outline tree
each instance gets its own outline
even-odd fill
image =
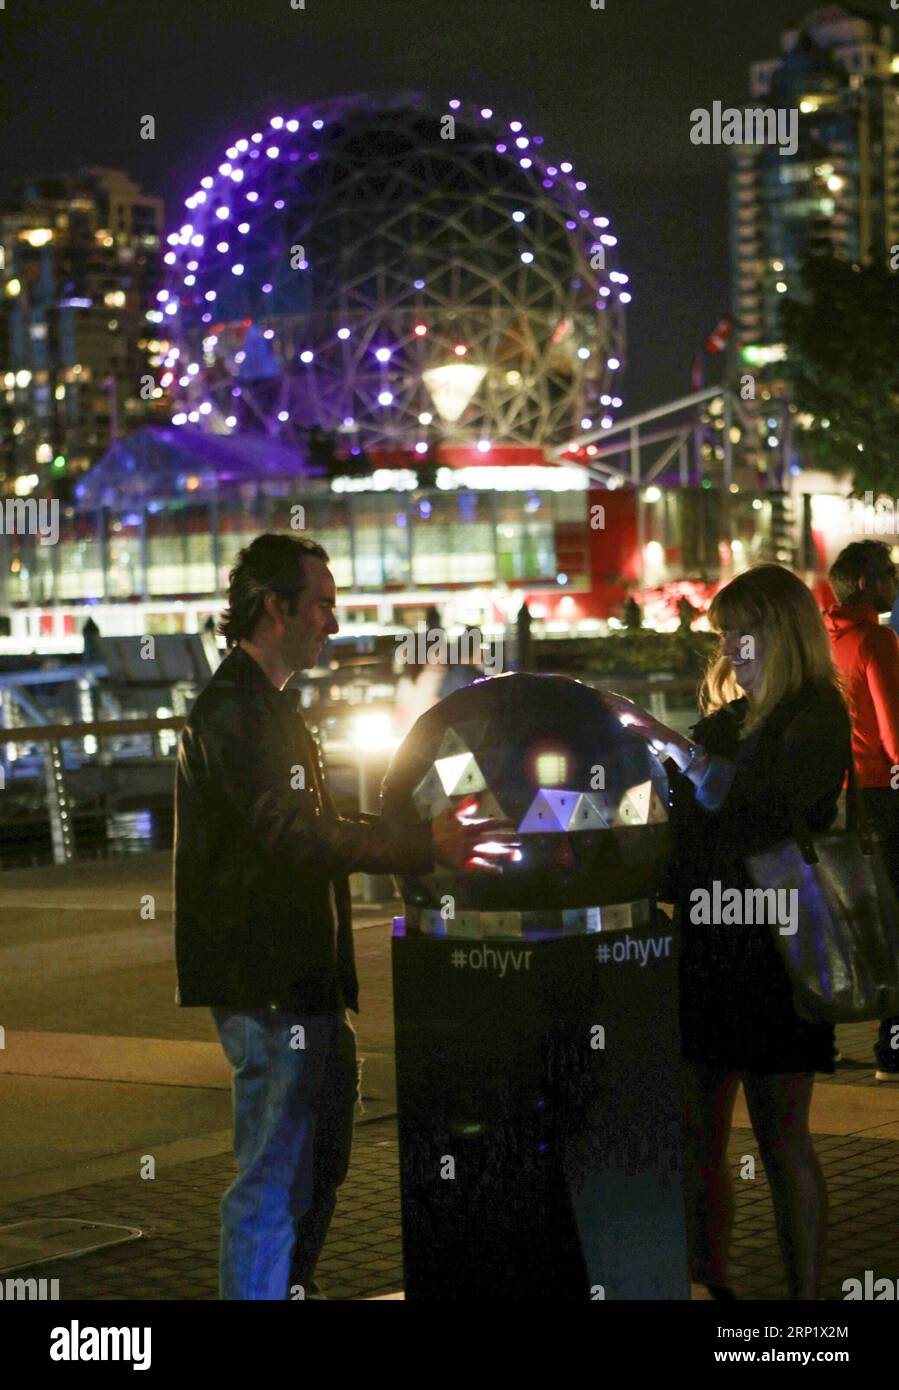
[[[899,495],[899,275],[879,264],[862,267],[827,256],[812,254],[805,259],[802,297],[785,301],[781,309],[793,398],[799,410],[815,418],[810,429],[798,433],[795,440],[808,465],[853,473],[855,491]]]

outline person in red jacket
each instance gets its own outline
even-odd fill
[[[877,831],[885,861],[899,891],[899,636],[889,627],[880,624],[878,615],[891,610],[899,592],[899,580],[886,543],[878,541],[860,541],[843,548],[829,572],[829,581],[839,603],[824,614],[837,668],[842,674],[853,727],[853,751],[867,817]],[[875,1048],[877,1081],[899,1081],[899,1018],[882,1019]]]

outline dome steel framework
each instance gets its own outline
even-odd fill
[[[495,444],[557,447],[595,423],[612,423],[617,375],[623,365],[628,278],[618,270],[609,220],[585,206],[586,186],[568,162],[554,163],[543,155],[543,137],[529,134],[518,121],[501,122],[490,109],[450,101],[444,109],[418,94],[352,96],[305,107],[292,117],[273,116],[267,129],[235,142],[187,201],[189,220],[167,238],[168,279],[151,316],[170,343],[161,380],[173,399],[173,421],[220,430],[262,430],[286,443],[300,443],[314,427],[339,436],[341,450],[426,450],[437,441],[477,445],[484,453]]]

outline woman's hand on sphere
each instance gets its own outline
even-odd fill
[[[646,740],[656,752],[664,752],[672,747],[684,749],[689,747],[688,741],[662,723],[642,707],[625,697],[611,692],[602,691],[603,702],[618,719],[622,726],[628,728]]]

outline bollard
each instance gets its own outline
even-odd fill
[[[432,817],[449,804],[467,820],[479,815],[509,823],[510,830],[482,852],[496,854],[500,874],[444,871],[401,880],[406,913],[395,921],[392,945],[405,1294],[407,1300],[576,1301],[689,1298],[689,1281],[680,1180],[676,944],[670,924],[654,905],[655,886],[668,854],[667,779],[661,763],[644,741],[620,725],[595,691],[569,678],[516,673],[478,682],[451,695],[419,719],[392,762],[384,790],[384,813],[408,824]]]

